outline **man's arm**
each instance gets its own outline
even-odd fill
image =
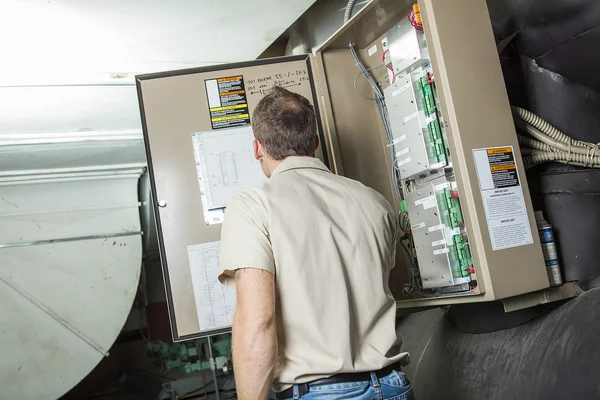
[[[233,324],[233,337],[232,342],[237,395],[239,400],[262,400],[267,399],[271,388],[277,357],[277,344],[275,314],[275,287],[273,274],[262,269],[244,268],[235,272],[237,296],[236,307]]]

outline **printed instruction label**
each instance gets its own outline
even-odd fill
[[[399,157],[403,155],[408,153],[410,151],[409,148],[406,148],[402,149],[397,152],[396,153],[396,157]]]
[[[206,89],[212,128],[213,130],[218,129],[229,128],[242,125],[250,125],[249,111],[244,84],[243,76],[239,75],[208,80],[204,80]]]
[[[411,159],[410,157],[400,160],[399,159],[396,163],[398,167],[408,163],[412,160]]]
[[[437,255],[449,253],[449,249],[448,248],[444,248],[442,249],[434,250],[433,253],[435,255]]]
[[[423,228],[427,225],[423,222],[417,224],[411,225],[411,230],[415,230],[418,229]]]
[[[415,206],[418,205],[422,205],[424,209],[427,209],[432,208],[437,206],[437,200],[435,195],[431,196],[430,196],[419,199],[414,202]]]
[[[474,149],[473,153],[492,246],[493,251],[532,244],[533,240],[522,189],[515,161],[513,146],[491,148]]]
[[[402,135],[392,141],[393,146],[394,145],[397,144],[402,141],[405,140],[406,140],[407,136],[406,135]]]
[[[377,44],[373,45],[370,49],[369,47],[368,53],[368,56],[370,56],[374,55],[377,51]]]

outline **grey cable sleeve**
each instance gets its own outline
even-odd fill
[[[344,24],[348,22],[352,15],[352,12],[357,1],[358,0],[349,0],[346,6],[344,16]]]
[[[538,129],[546,134],[551,138],[564,143],[570,143],[573,145],[585,147],[593,144],[572,139],[565,134],[537,115],[525,109],[515,106],[510,106],[515,116]]]
[[[531,166],[537,164],[552,161],[573,165],[585,167],[600,168],[600,156],[591,157],[581,154],[576,154],[564,152],[547,152],[534,150],[530,155],[523,158],[524,162],[527,166]]]

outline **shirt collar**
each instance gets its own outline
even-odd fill
[[[274,176],[286,171],[296,169],[317,169],[329,172],[331,171],[318,159],[314,157],[304,156],[290,156],[283,160],[276,168],[272,173],[271,176]]]

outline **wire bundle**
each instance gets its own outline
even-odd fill
[[[423,30],[422,19],[420,12],[420,9],[418,3],[413,4],[413,8],[407,17],[412,26],[417,30]]]
[[[391,154],[393,185],[394,189],[399,200],[403,199],[399,186],[400,178],[395,159],[395,147],[393,140],[392,130],[385,103],[383,94],[377,83],[373,78],[369,72],[372,70],[386,66],[384,64],[368,69],[362,64],[356,52],[352,43],[351,42],[348,46],[356,66],[361,70],[354,80],[354,88],[360,96],[366,99],[375,101],[377,106],[378,112],[382,121],[385,134]],[[363,75],[372,88],[374,95],[373,97],[366,96],[358,89],[357,82],[361,75]]]
[[[518,118],[517,125],[531,136],[518,135],[518,139],[524,155],[523,159],[526,169],[538,164],[553,161],[578,166],[596,168],[600,168],[600,145],[577,140],[571,138],[538,116],[529,111],[519,107],[513,106],[512,109],[514,115]]]
[[[400,183],[401,179],[396,161],[396,154],[391,127],[383,94],[377,83],[370,74],[370,71],[386,66],[384,64],[368,69],[363,65],[355,51],[354,46],[350,42],[349,48],[356,65],[360,70],[354,81],[354,87],[358,94],[365,99],[376,101],[378,111],[381,118],[391,155],[393,184],[397,196],[399,200],[403,199]],[[401,212],[399,216],[399,224],[403,235],[399,240],[400,244],[406,252],[410,263],[410,272],[409,281],[403,289],[403,294],[408,297],[412,292],[416,292],[424,296],[429,296],[422,287],[419,272],[416,255],[414,251],[414,245],[410,228],[410,224],[407,212]],[[363,74],[370,85],[374,93],[373,97],[367,96],[358,90],[357,81]]]

